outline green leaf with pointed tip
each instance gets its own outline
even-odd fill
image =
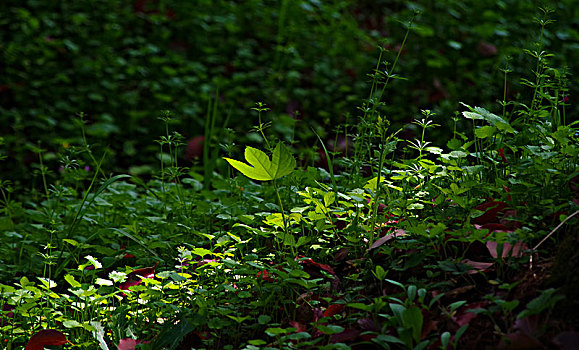
[[[230,158],[224,158],[232,166],[246,176],[254,180],[266,181],[280,178],[291,173],[294,169],[296,165],[295,159],[284,145],[280,141],[275,148],[272,157],[272,161],[263,151],[247,146],[244,153],[247,164]]]
[[[484,119],[480,114],[471,112],[464,111],[463,113],[462,111],[463,116],[468,119],[478,119],[476,120]]]
[[[505,120],[498,116],[481,107],[474,107],[475,112],[482,116],[482,117],[492,125],[494,125],[498,122],[502,122],[503,123],[508,124]]]
[[[490,124],[497,127],[500,131],[506,131],[510,133],[516,133],[516,131],[511,127],[509,123],[499,116],[490,112],[482,107],[472,107],[463,103],[460,103],[471,110],[468,112],[462,112],[463,116],[468,119],[486,120]]]

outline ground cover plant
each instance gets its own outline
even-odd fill
[[[510,69],[504,69],[496,104],[484,108],[465,100],[452,115],[453,127],[447,142],[437,143],[436,133],[448,119],[432,109],[417,111],[410,126],[403,130],[390,121],[392,87],[403,81],[398,72],[417,17],[414,13],[404,22],[407,29],[394,55],[381,44],[378,59],[369,76],[369,94],[352,114],[356,118],[337,126],[333,144],[319,143],[326,163],[313,166],[299,157],[297,134],[278,132],[276,116],[265,101],[255,102],[248,111],[256,125],[240,147],[234,132],[221,149],[211,142],[200,144],[200,164],[190,167],[181,161],[186,142],[176,128],[180,115],[166,110],[157,115],[164,131],[153,143],[158,155],[158,170],[147,177],[113,172],[107,168],[107,151],[92,146],[84,114],[77,114],[78,141],[60,152],[55,170],[45,165],[46,149],[31,147],[39,159],[37,190],[24,194],[6,177],[0,184],[2,199],[0,273],[0,347],[8,349],[54,347],[92,349],[471,349],[572,348],[578,339],[577,268],[577,219],[579,207],[578,129],[568,112],[569,72],[553,65],[555,54],[545,50],[544,35],[548,27],[548,10],[538,14],[537,42],[525,52],[534,61],[521,85],[527,86],[520,100],[511,100],[504,87],[511,83]],[[227,132],[215,125],[220,106],[218,94],[208,108],[203,135],[207,141]],[[407,128],[414,130],[414,137],[401,137]]]
[[[216,105],[216,127],[236,130],[238,144],[249,144],[256,141],[242,139],[253,123],[246,113],[257,101],[267,102],[276,133],[289,135],[293,132],[302,145],[312,145],[318,141],[311,128],[326,142],[336,136],[332,126],[355,122],[355,111],[367,89],[369,68],[375,63],[378,41],[389,49],[383,58],[393,62],[405,34],[403,26],[417,9],[424,14],[416,18],[396,72],[406,79],[396,84],[396,93],[389,93],[388,117],[395,127],[410,125],[400,136],[413,137],[412,121],[417,111],[428,108],[440,116],[451,115],[460,108],[459,101],[489,109],[503,92],[501,68],[511,70],[507,82],[507,100],[514,100],[526,90],[520,83],[534,61],[522,52],[534,41],[536,10],[540,1],[500,0],[424,0],[332,1],[302,0],[286,1],[256,0],[247,1],[99,0],[98,4],[91,0],[63,1],[7,0],[0,3],[0,111],[3,122],[0,127],[9,157],[0,167],[19,186],[38,188],[39,182],[28,169],[39,165],[34,146],[46,149],[44,163],[52,168],[57,166],[59,153],[82,142],[76,124],[78,112],[85,112],[86,132],[94,149],[108,150],[103,165],[109,171],[142,175],[154,172],[158,149],[153,142],[163,125],[157,118],[160,110],[170,109],[179,116],[178,131],[188,140],[201,137],[210,105]],[[567,67],[573,72],[579,59],[577,21],[579,10],[574,0],[557,0],[542,39],[547,51],[559,53],[552,58],[554,67]],[[431,130],[432,138],[449,140],[452,121],[446,117],[440,128]],[[312,165],[318,155],[310,147],[298,147],[298,156]],[[216,134],[216,145],[227,142],[227,134]],[[569,99],[578,94],[576,86],[570,85]],[[569,112],[577,113],[576,104],[571,104]],[[195,158],[196,152],[190,152],[189,160]],[[459,128],[468,126],[459,119]]]

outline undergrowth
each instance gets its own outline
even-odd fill
[[[550,55],[539,44],[526,52],[537,62],[525,84],[531,97],[525,102],[509,100],[505,91],[494,112],[466,104],[452,117],[455,123],[464,118],[472,125],[467,129],[454,128],[451,140],[441,145],[429,137],[445,117],[423,109],[412,123],[419,137],[405,140],[390,124],[386,111],[388,86],[403,78],[395,74],[399,56],[389,64],[380,56],[371,76],[370,94],[361,105],[355,123],[337,126],[337,137],[346,140],[344,148],[323,146],[327,167],[298,166],[289,140],[276,138],[264,103],[255,104],[259,124],[254,128],[256,144],[246,146],[242,157],[231,144],[218,144],[226,132],[207,122],[202,168],[182,166],[182,136],[170,127],[176,117],[164,111],[160,118],[167,129],[157,142],[160,171],[151,178],[112,174],[101,166],[109,154],[96,154],[85,136],[84,115],[78,115],[83,144],[69,146],[60,156],[61,167],[52,170],[44,166],[42,144],[34,148],[41,160],[38,175],[43,185],[25,201],[16,200],[10,180],[0,181],[2,205],[0,263],[0,348],[11,349],[48,345],[87,349],[257,349],[261,348],[378,349],[428,349],[485,348],[527,342],[543,347],[557,344],[558,333],[578,330],[560,321],[550,312],[564,303],[569,310],[579,310],[577,302],[568,298],[574,287],[563,277],[549,278],[548,265],[557,254],[572,256],[561,243],[572,239],[579,202],[577,125],[565,114],[569,79],[567,71],[549,66]],[[208,120],[216,120],[219,93],[207,109]],[[577,260],[557,261],[559,268],[577,268]],[[503,87],[508,84],[510,67],[504,67]],[[54,183],[46,179],[50,171],[60,174]],[[228,152],[221,160],[219,146]]]

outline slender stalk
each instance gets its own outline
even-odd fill
[[[289,234],[288,230],[288,226],[282,200],[279,191],[276,180],[272,180],[273,185],[277,196],[281,211],[284,228],[284,236]],[[293,245],[290,245],[291,251],[294,256],[296,256]],[[283,242],[282,242],[282,248],[283,246]],[[284,241],[285,241],[285,236],[284,237]]]
[[[385,154],[385,142],[383,141],[381,145],[381,149],[379,165],[376,183],[376,190],[374,196],[374,202],[372,220],[371,230],[369,240],[369,247],[374,243],[374,230],[376,229],[376,225],[378,214],[379,203],[378,201],[380,197],[380,190],[381,188],[380,183],[382,170],[384,162]]]
[[[82,112],[78,114],[80,119],[80,126],[83,143],[84,148],[87,152],[92,161],[94,167],[98,169],[97,171],[100,171],[102,176],[106,179],[106,175],[103,170],[102,168],[97,166],[98,162],[90,149],[89,145],[87,141],[85,129],[84,113]]]

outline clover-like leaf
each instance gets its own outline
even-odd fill
[[[249,146],[246,148],[244,153],[247,163],[228,158],[224,158],[232,166],[246,176],[254,180],[266,181],[280,178],[291,173],[294,169],[296,165],[295,159],[287,148],[280,141],[275,148],[271,159],[262,151]]]

